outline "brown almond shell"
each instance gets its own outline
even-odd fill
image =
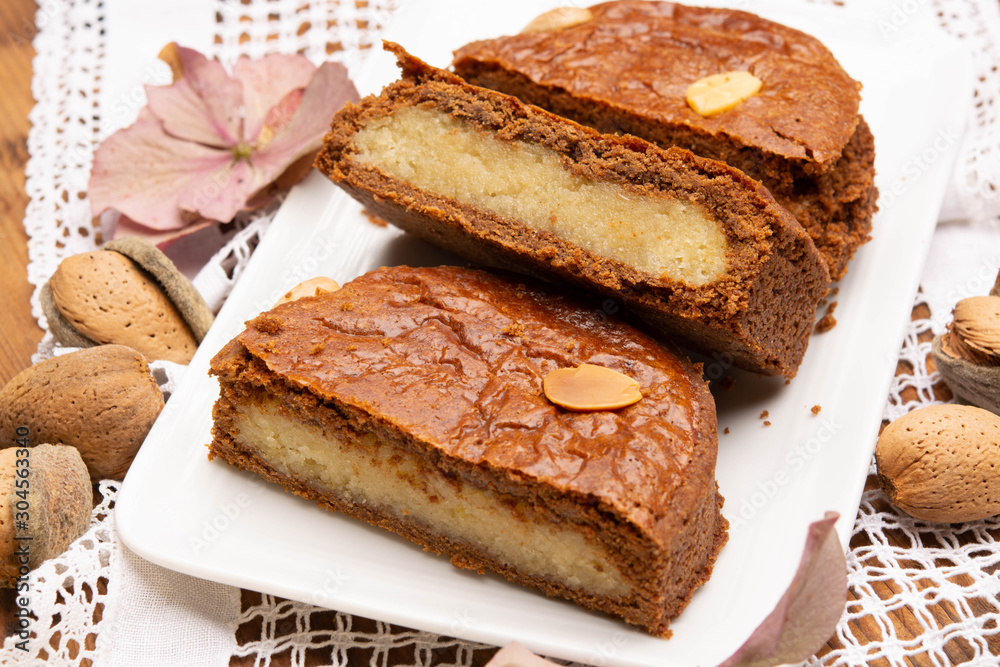
[[[46,282],[42,287],[39,296],[40,304],[47,321],[49,330],[58,344],[64,347],[79,348],[88,348],[100,344],[77,331],[69,321],[59,311],[54,302],[50,283]]]
[[[107,242],[102,249],[114,251],[126,256],[154,277],[190,328],[196,340],[200,343],[203,339],[214,320],[214,316],[203,298],[190,281],[163,252],[150,242],[137,238],[121,238]]]
[[[974,405],[1000,415],[1000,366],[979,365],[950,355],[942,350],[942,336],[938,335],[933,339],[931,353],[938,370],[948,386],[956,396]]]
[[[24,575],[23,565],[32,571],[43,562],[64,552],[72,542],[85,533],[90,524],[92,501],[91,479],[78,450],[71,446],[41,444],[30,449],[26,455],[18,456],[18,450],[13,447],[0,451],[0,555],[0,587],[14,587]],[[22,470],[27,473],[23,476],[16,474]],[[18,460],[27,464],[18,466]]]

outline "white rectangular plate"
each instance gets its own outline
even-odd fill
[[[838,534],[846,546],[858,507],[904,327],[955,154],[971,94],[971,70],[967,53],[917,17],[888,42],[873,19],[799,3],[761,0],[751,4],[753,11],[809,32],[824,41],[853,76],[864,83],[863,109],[876,137],[879,188],[886,193],[871,242],[859,251],[839,289],[836,328],[814,338],[794,382],[736,374],[735,389],[717,392],[720,444],[717,475],[732,529],[713,576],[673,625],[673,639],[660,640],[606,617],[487,576],[471,574],[396,537],[320,508],[206,456],[217,383],[206,374],[210,358],[252,318],[298,281],[323,273],[343,283],[380,265],[449,263],[457,260],[396,231],[369,223],[357,204],[316,172],[292,191],[191,364],[187,376],[153,428],[126,479],[117,502],[117,525],[124,543],[148,560],[195,576],[296,599],[410,627],[502,646],[513,639],[544,655],[604,665],[657,666],[715,665],[734,652],[772,609],[789,584],[800,557],[808,524],[831,510],[839,513]],[[533,16],[559,1],[511,0],[493,3],[415,0],[401,8],[386,36],[434,65],[447,66],[451,50],[472,39],[516,32]],[[360,83],[363,94],[375,91],[398,76],[390,58],[380,53]],[[717,375],[722,368],[710,362],[706,372]],[[759,417],[767,409],[769,426]]]

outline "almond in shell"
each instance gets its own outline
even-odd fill
[[[963,299],[956,304],[953,313],[952,331],[960,343],[970,348],[975,352],[985,356],[989,362],[1000,362],[1000,296],[980,296]]]
[[[29,367],[13,378],[0,392],[0,442],[4,447],[24,446],[17,442],[26,428],[28,447],[44,443],[59,443],[76,447],[94,480],[123,478],[134,457],[163,406],[163,396],[142,355],[128,347],[120,345],[103,345],[52,358]]]
[[[953,311],[953,319],[946,331],[933,339],[931,354],[937,369],[954,394],[977,406],[1000,415],[1000,298],[997,294],[996,285],[988,296],[966,298],[958,302]]]
[[[875,453],[879,484],[892,503],[908,514],[922,520],[947,523],[972,521],[1000,514],[1000,417],[988,411],[972,406],[948,404],[930,406],[913,411],[889,424],[879,437]]]
[[[962,354],[961,350],[956,350],[951,333],[935,337],[932,342],[931,355],[939,372],[953,393],[960,398],[981,408],[1000,415],[1000,366],[981,363],[976,359]]]
[[[89,527],[93,496],[91,482],[86,466],[77,450],[69,446],[42,444],[29,449],[10,447],[0,451],[0,587],[14,587],[20,577],[23,581],[30,571],[46,560],[59,555]]]
[[[41,303],[54,336],[63,346],[84,347],[110,343],[128,345],[150,359],[160,359],[187,364],[213,321],[212,313],[191,283],[164,254],[148,242],[138,239],[120,239],[108,243],[101,250],[75,255],[64,259],[41,293]]]

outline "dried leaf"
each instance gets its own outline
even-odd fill
[[[274,138],[257,153],[251,156],[254,166],[267,174],[266,183],[280,176],[288,166],[303,156],[317,152],[322,144],[322,138],[329,125],[333,111],[340,108],[345,102],[358,100],[357,93],[347,76],[346,69],[335,63],[324,63],[317,70],[303,94],[298,108],[294,115]]]
[[[838,514],[827,511],[825,518],[810,525],[801,561],[791,584],[774,609],[741,647],[718,667],[768,667],[805,660],[822,647],[833,634],[846,606],[847,577],[845,555],[834,528]]]

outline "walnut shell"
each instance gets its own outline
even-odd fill
[[[78,451],[70,446],[42,444],[29,449],[10,447],[0,451],[0,587],[15,587],[18,578],[47,560],[60,554],[89,528],[93,496],[90,476]]]
[[[879,437],[875,452],[879,484],[892,503],[914,518],[935,522],[961,522],[977,520],[1000,514],[1000,417],[983,409],[971,406],[948,404],[930,406],[913,411],[889,424]]]
[[[164,404],[162,395],[142,355],[128,347],[120,345],[104,345],[85,349],[38,363],[15,376],[0,392],[0,446],[13,447],[17,440],[19,426],[29,429],[28,446],[44,443],[62,443],[78,449],[93,479],[122,479],[136,453]]]

